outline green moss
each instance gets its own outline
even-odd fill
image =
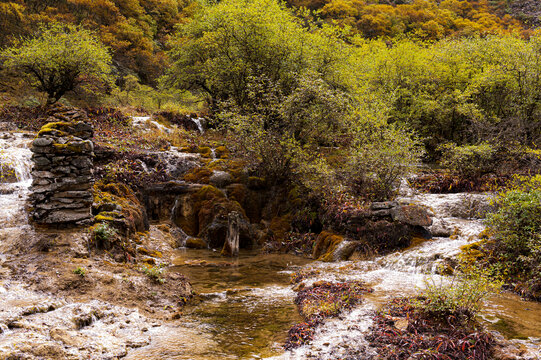
[[[184,176],[184,180],[191,183],[204,184],[208,184],[210,180],[210,176],[212,175],[213,171],[205,167],[201,167],[199,168],[195,168],[193,169]]]
[[[197,153],[201,154],[201,156],[207,158],[211,158],[212,156],[212,150],[210,147],[206,146],[200,146],[197,151]]]

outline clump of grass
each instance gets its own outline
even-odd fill
[[[165,269],[164,269],[160,266],[142,266],[141,271],[145,274],[152,280],[157,283],[162,284],[165,282],[165,278],[163,277],[165,273]]]
[[[295,300],[299,310],[305,321],[292,327],[288,333],[288,338],[285,345],[285,349],[291,349],[307,343],[312,340],[314,329],[323,322],[326,318],[335,317],[361,303],[365,294],[374,291],[359,281],[349,281],[342,283],[319,282],[308,288],[299,291]]]
[[[467,277],[463,275],[455,275],[448,282],[444,279],[437,280],[433,277],[425,280],[425,287],[415,304],[419,310],[436,319],[446,320],[453,319],[459,324],[465,323],[473,319],[478,313],[481,308],[483,302],[490,294],[495,292],[501,287],[501,283],[489,279],[487,275],[479,271],[472,271]]]

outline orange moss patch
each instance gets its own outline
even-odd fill
[[[332,255],[340,243],[344,242],[344,237],[329,231],[323,231],[317,238],[315,244],[312,255],[313,258],[323,261],[332,261]]]

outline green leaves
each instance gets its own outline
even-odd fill
[[[94,91],[99,85],[112,86],[111,67],[112,59],[106,47],[89,31],[79,27],[55,23],[48,26],[42,26],[34,37],[24,39],[16,46],[7,49],[1,53],[5,67],[11,68],[25,75],[30,84],[38,90],[47,93],[49,103],[55,102],[68,92],[73,91],[77,86],[82,85],[90,86]]]

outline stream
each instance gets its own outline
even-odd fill
[[[459,253],[460,247],[473,240],[484,228],[482,220],[475,218],[477,210],[481,211],[488,198],[488,194],[419,194],[405,188],[399,200],[408,203],[413,202],[427,206],[435,215],[434,232],[443,236],[422,242],[415,242],[410,248],[373,259],[324,263],[285,254],[262,254],[256,251],[242,251],[237,259],[222,258],[217,251],[179,249],[169,270],[186,275],[199,296],[195,302],[183,308],[181,318],[162,326],[150,326],[133,310],[106,305],[103,311],[111,313],[111,324],[101,319],[87,329],[87,344],[97,341],[114,344],[123,337],[141,343],[128,351],[118,350],[123,359],[334,359],[344,356],[346,349],[358,349],[362,359],[373,355],[364,337],[371,325],[373,312],[389,298],[402,295],[411,295],[422,288],[427,278],[442,280],[438,268]],[[313,343],[285,353],[282,347],[290,327],[301,321],[294,303],[295,294],[290,283],[291,274],[302,269],[315,274],[305,281],[307,285],[320,280],[336,281],[361,280],[374,288],[374,293],[368,295],[365,302],[348,314],[336,319],[330,319],[317,329]],[[5,275],[1,266],[5,258],[5,247],[11,238],[31,230],[24,207],[31,182],[29,139],[25,134],[1,133],[0,138],[0,159],[2,166],[11,166],[15,175],[8,181],[0,180],[0,275]],[[496,330],[541,358],[541,303],[523,301],[516,295],[502,294],[491,297],[484,306],[480,319],[490,329]],[[10,285],[10,279],[2,276],[0,287],[3,303],[0,307],[0,320],[23,302],[31,302],[57,301],[51,297],[24,290],[21,284]],[[75,311],[74,305],[59,302],[59,313],[52,312],[44,315],[50,317],[57,316],[50,324],[61,324],[69,313]],[[0,326],[0,350],[13,334]],[[133,329],[143,329],[144,337],[133,339]],[[103,306],[96,301],[80,305],[91,308]],[[115,318],[126,322],[118,330]],[[110,354],[91,358],[107,359]],[[92,345],[84,345],[92,353]]]

